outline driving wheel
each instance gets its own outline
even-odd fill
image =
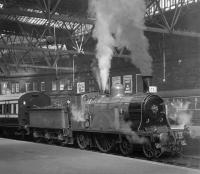
[[[125,155],[130,155],[133,151],[133,145],[126,137],[122,137],[122,139],[119,145],[120,152],[124,155],[127,156]]]
[[[105,153],[109,152],[113,149],[114,145],[114,140],[111,136],[104,134],[99,134],[95,136],[95,142],[97,147],[100,151]]]
[[[152,147],[151,143],[147,142],[149,143],[145,143],[142,148],[144,154],[146,158],[150,159],[153,158],[154,154],[154,151]]]
[[[80,149],[86,149],[89,145],[89,139],[88,135],[80,133],[80,134],[77,135],[76,138],[77,143]]]

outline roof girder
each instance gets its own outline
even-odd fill
[[[39,13],[27,11],[26,9],[12,8],[8,10],[0,9],[0,14],[11,16],[26,16],[32,18],[38,18],[38,21],[45,18],[52,22],[57,23],[58,27],[63,27],[61,28],[66,29],[66,33],[68,33],[69,39],[71,42],[71,49],[65,50],[57,50],[56,52],[60,54],[60,55],[65,54],[80,54],[82,50],[82,44],[86,42],[90,38],[92,29],[94,27],[91,27],[89,34],[86,36],[90,36],[88,38],[84,38],[84,33],[81,33],[80,38],[81,42],[77,42],[77,39],[69,29],[68,24],[73,23],[77,24],[73,29],[75,30],[85,24],[85,25],[90,24],[88,25],[94,26],[95,20],[90,18],[78,17],[61,14],[62,15],[55,14],[55,8],[51,11],[48,4],[46,4],[43,13]],[[173,30],[180,16],[181,6],[176,5],[173,17],[171,22],[166,18],[165,14],[159,3],[159,0],[149,0],[148,7],[149,9],[153,5],[156,7],[155,10],[154,15],[159,16],[155,12],[159,10],[160,16],[160,21],[156,20],[158,27],[146,27],[145,31],[149,32],[168,33],[184,36],[195,37],[200,37],[200,33],[183,31],[179,31]],[[56,58],[52,65],[49,61],[49,57],[45,56],[47,51],[48,53],[53,51],[44,49],[40,46],[40,48],[35,48],[30,40],[26,39],[29,44],[28,48],[19,45],[11,44],[11,46],[7,45],[0,45],[0,49],[8,49],[23,50],[25,56],[29,52],[34,51],[39,51],[43,53],[45,52],[44,56],[44,60],[45,60],[48,68],[54,68],[57,60],[61,58]],[[45,28],[39,39],[37,37],[36,46],[40,42],[45,33],[49,28],[46,27],[47,25],[43,26]],[[24,67],[29,67],[23,64],[24,58],[23,56],[17,61],[13,61],[15,65],[20,66],[21,62]],[[126,57],[130,57],[123,54],[123,50],[118,54],[117,53],[113,56]],[[90,55],[94,55],[94,52],[90,52],[86,50],[84,54]],[[37,67],[37,65],[34,65],[34,60],[31,58],[33,64],[29,66],[30,67]],[[51,28],[51,24],[47,22]],[[59,42],[58,37],[56,42]],[[61,43],[62,46],[66,44]],[[44,5],[46,1],[43,1]],[[12,62],[10,65],[12,66]],[[42,1],[37,0],[40,2]],[[16,59],[18,58],[13,57]],[[179,2],[179,0],[176,1]]]

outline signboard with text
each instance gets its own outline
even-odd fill
[[[149,86],[149,92],[152,93],[157,93],[157,86]]]
[[[85,82],[78,82],[77,85],[77,94],[84,93],[85,91]]]
[[[123,82],[125,93],[128,94],[132,93],[132,75],[124,75],[123,78]]]

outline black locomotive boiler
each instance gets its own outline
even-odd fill
[[[68,101],[65,109],[61,108],[50,107],[36,108],[31,110],[29,115],[30,119],[30,134],[36,139],[44,139],[50,142],[57,141],[68,144],[77,143],[82,150],[94,146],[103,152],[108,152],[118,146],[122,154],[127,155],[133,152],[136,145],[140,145],[142,148],[145,156],[149,158],[158,157],[164,152],[178,152],[184,143],[183,136],[177,137],[171,129],[166,116],[164,101],[157,95],[146,92],[129,96],[124,95],[123,85],[117,85],[112,88],[111,96],[91,94],[85,94],[81,96],[81,104],[79,108],[74,109],[74,106]],[[144,84],[145,90],[148,89],[148,77],[144,77]],[[183,131],[179,129],[179,135],[183,135]]]

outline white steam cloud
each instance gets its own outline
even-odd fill
[[[98,65],[97,59],[93,59],[93,62],[91,63],[91,67],[93,74],[94,74],[97,81],[98,85],[100,88],[101,90],[101,82],[100,71]]]
[[[189,133],[191,138],[198,138],[199,140],[200,136],[200,127],[198,126],[190,126],[188,127],[189,129]]]
[[[71,111],[72,113],[72,117],[73,115],[72,119],[75,121],[80,122],[84,122],[86,120],[84,116],[84,111],[80,109],[79,110],[76,106],[72,105]]]
[[[175,100],[177,101],[174,101],[170,103],[168,103],[167,108],[168,108],[167,112],[168,118],[172,120],[175,124],[179,125],[180,128],[184,128],[185,125],[189,125],[191,122],[192,116],[193,114],[190,110],[189,112],[189,108],[190,102],[186,101],[187,102],[184,102],[180,100]]]
[[[113,54],[113,48],[116,47],[121,48],[125,47],[131,51],[131,59],[132,63],[138,67],[143,75],[150,75],[152,72],[151,64],[152,60],[148,53],[148,43],[146,38],[143,33],[144,27],[144,19],[145,9],[146,9],[144,0],[90,0],[90,11],[96,15],[96,23],[93,34],[93,37],[97,39],[98,41],[96,49],[96,56],[98,60],[99,67],[102,86],[103,90],[105,89],[109,74],[109,70],[111,66],[111,61]]]
[[[144,137],[141,137],[135,132],[131,129],[131,125],[132,123],[128,121],[128,122],[123,121],[122,123],[121,121],[121,131],[126,134],[128,135],[126,137],[131,143],[144,144],[148,142],[148,139]]]
[[[172,120],[177,126],[171,125],[172,127],[177,128],[184,129],[185,125],[188,128],[190,137],[193,138],[200,138],[200,127],[198,126],[193,126],[191,122],[191,120],[193,116],[193,112],[189,110],[189,107],[191,102],[187,101],[184,102],[180,100],[176,100],[172,102],[169,102],[167,105],[167,114],[168,118]]]

